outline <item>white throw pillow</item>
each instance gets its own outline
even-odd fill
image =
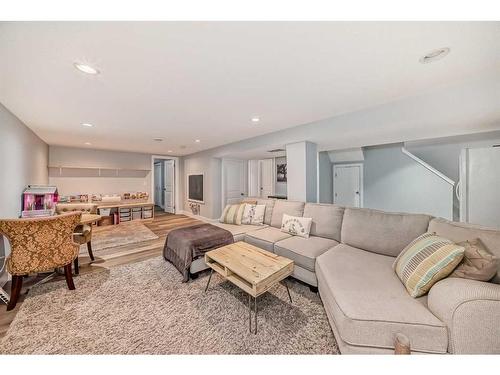
[[[245,204],[245,206],[242,217],[241,224],[254,225],[262,225],[263,223],[266,205],[261,205]]]
[[[254,225],[263,225],[266,207],[265,203],[264,205],[255,205],[253,215],[251,219],[251,224]]]
[[[312,223],[312,218],[308,218],[291,216],[286,214],[283,214],[281,229],[281,231],[292,235],[299,236],[305,238],[309,238],[309,235]]]
[[[246,203],[243,211],[243,215],[241,219],[241,224],[245,224],[246,225],[251,224],[251,222],[254,210],[255,205]]]

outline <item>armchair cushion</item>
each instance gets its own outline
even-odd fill
[[[74,242],[75,242],[81,245],[81,244],[85,244],[91,241],[92,235],[92,229],[90,225],[79,225],[75,230],[74,234],[73,235]]]
[[[449,343],[448,352],[458,354],[500,354],[500,285],[468,279],[454,278],[447,278],[436,283],[431,289],[428,296],[428,308],[433,314],[446,324],[448,329]]]

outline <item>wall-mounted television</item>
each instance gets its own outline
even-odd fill
[[[203,187],[204,179],[204,174],[188,174],[188,200],[193,202],[204,203],[204,191]]]

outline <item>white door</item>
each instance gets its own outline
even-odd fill
[[[334,203],[342,206],[351,207],[362,207],[362,174],[363,172],[361,164],[357,164],[353,165],[335,165],[333,171]]]
[[[154,166],[154,199],[155,205],[159,206],[163,208],[162,199],[163,192],[162,181],[162,164],[160,163],[155,163]]]
[[[260,196],[259,173],[259,160],[249,160],[248,163],[248,195],[251,197],[256,197]]]
[[[223,201],[223,205],[238,203],[241,199],[247,195],[247,162],[244,160],[236,160],[224,159],[223,162]]]
[[[260,161],[259,165],[260,167],[260,197],[265,198],[271,195],[274,195],[274,159],[265,159]]]
[[[164,208],[165,212],[171,213],[175,213],[175,160],[165,160],[164,163],[165,168],[164,197],[165,206]]]

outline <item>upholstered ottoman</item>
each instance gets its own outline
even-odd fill
[[[166,239],[163,252],[164,258],[175,266],[183,276],[183,282],[189,281],[190,272],[189,272],[192,262],[204,256],[205,252],[230,244],[234,242],[232,233],[220,227],[205,223],[183,228],[175,229],[170,232]]]

